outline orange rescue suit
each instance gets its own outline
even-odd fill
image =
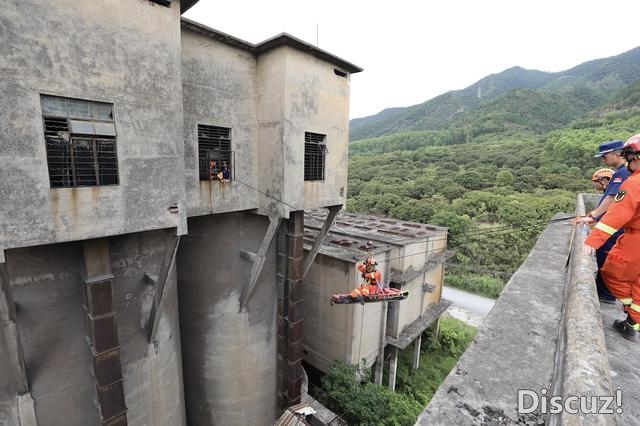
[[[621,300],[627,312],[633,321],[640,324],[640,170],[636,170],[621,186],[612,203],[606,213],[596,225],[585,241],[586,244],[596,249],[603,245],[605,241],[619,229],[624,227],[624,234],[619,238],[609,254],[600,272],[603,279],[612,294]]]

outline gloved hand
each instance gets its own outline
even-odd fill
[[[589,256],[593,256],[595,254],[596,250],[596,249],[586,244],[583,244],[582,248],[582,252],[587,255]]]

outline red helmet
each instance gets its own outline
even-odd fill
[[[624,145],[622,151],[623,156],[624,155],[630,153],[636,153],[640,152],[640,134],[636,134],[632,136],[624,143]]]

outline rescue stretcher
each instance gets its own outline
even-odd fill
[[[392,288],[386,288],[383,293],[378,293],[366,295],[360,295],[357,297],[352,297],[350,293],[338,294],[331,295],[331,305],[336,304],[342,304],[361,303],[361,304],[385,301],[400,300],[405,300],[409,295],[409,291],[403,291]]]

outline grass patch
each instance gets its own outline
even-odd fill
[[[495,299],[499,297],[503,289],[505,284],[503,280],[491,276],[468,273],[463,273],[447,272],[445,275],[445,285],[458,288],[467,291]]]

